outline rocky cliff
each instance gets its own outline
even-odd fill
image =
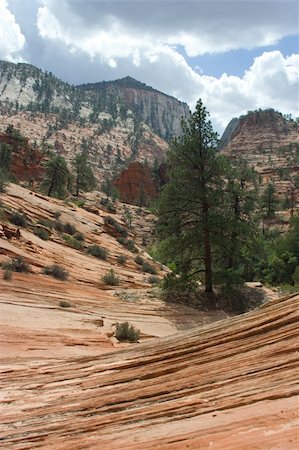
[[[254,167],[260,176],[262,187],[271,181],[273,181],[276,187],[276,193],[279,199],[282,201],[294,194],[298,205],[299,201],[299,122],[287,117],[276,111],[269,109],[250,112],[245,116],[240,117],[238,120],[233,120],[228,126],[223,135],[222,140],[225,145],[222,149],[223,153],[236,160],[242,157],[248,161],[250,165]]]
[[[156,90],[142,83],[137,81],[130,77],[127,77],[122,79],[113,81],[82,85],[77,87],[85,91],[97,92],[104,96],[110,95],[121,100],[125,106],[136,113],[141,119],[161,137],[169,141],[172,137],[177,136],[181,133],[181,127],[180,123],[182,118],[186,120],[190,118],[190,111],[188,105],[179,101],[174,98]]]

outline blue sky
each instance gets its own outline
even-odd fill
[[[299,68],[298,34],[299,26],[299,3],[294,0],[108,0],[0,0],[0,59],[16,62],[21,61],[30,63],[53,73],[60,78],[73,84],[116,79],[129,75],[187,103],[192,110],[200,97],[210,112],[215,129],[221,132],[232,117],[236,117],[250,110],[269,107],[298,116],[299,94],[298,90]]]

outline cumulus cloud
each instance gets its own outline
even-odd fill
[[[21,31],[20,26],[16,22],[14,15],[9,11],[7,1],[5,0],[0,0],[0,59],[3,59],[14,62],[22,60],[19,53],[22,49],[25,43],[25,38]]]

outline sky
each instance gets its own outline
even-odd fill
[[[15,62],[26,62],[48,71],[67,82],[77,84],[122,78],[128,75],[187,103],[193,109],[198,99],[202,99],[210,114],[215,130],[221,133],[231,118],[245,114],[248,110],[271,108],[299,117],[299,4],[297,0],[214,0],[17,0],[0,0],[0,59]]]

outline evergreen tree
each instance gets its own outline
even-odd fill
[[[275,193],[275,187],[273,183],[271,182],[270,181],[264,190],[262,197],[262,208],[264,209],[266,218],[270,218],[274,216],[275,214],[276,209],[277,205],[277,199]]]
[[[48,196],[52,196],[61,198],[65,197],[68,180],[68,175],[69,173],[66,162],[64,158],[60,156],[55,156],[45,163],[46,170],[45,179],[42,186],[46,191]]]
[[[227,166],[227,159],[216,152],[218,141],[217,133],[213,132],[212,126],[208,118],[208,113],[200,100],[188,123],[182,122],[183,135],[173,142],[168,153],[169,182],[163,189],[159,200],[158,211],[160,219],[159,230],[161,238],[165,241],[161,244],[165,258],[175,262],[180,274],[188,280],[193,279],[203,271],[206,292],[213,293],[213,250],[219,248],[223,218],[222,206],[224,205],[225,177]]]
[[[96,180],[92,170],[91,166],[88,162],[87,158],[87,154],[84,150],[81,154],[76,155],[72,163],[75,173],[74,181],[75,185],[75,191],[76,189],[75,195],[78,197],[80,190],[85,191],[89,191],[94,189],[96,185]]]

